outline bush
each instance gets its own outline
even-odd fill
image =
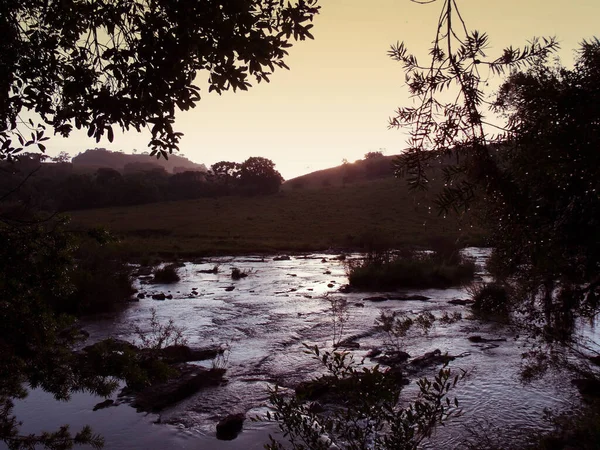
[[[409,288],[442,288],[467,283],[473,279],[475,271],[475,265],[471,260],[466,260],[461,257],[457,260],[450,262],[446,261],[436,253],[410,252],[395,253],[387,251],[369,254],[365,260],[357,262],[353,261],[348,263],[347,270],[350,285],[359,288],[373,290],[379,290],[392,289],[400,287]]]
[[[237,268],[232,268],[231,277],[234,280],[238,280],[244,278],[248,276],[248,273]]]
[[[181,280],[177,272],[177,264],[168,264],[161,268],[155,269],[154,274],[154,283],[168,284],[175,283]]]
[[[277,421],[281,430],[287,441],[285,446],[271,437],[271,442],[264,447],[271,450],[281,450],[285,448],[323,450],[334,448],[347,449],[381,448],[403,450],[414,450],[429,437],[437,425],[442,424],[458,411],[458,401],[451,399],[449,393],[459,380],[459,376],[453,377],[449,369],[442,368],[432,381],[424,378],[416,382],[419,389],[416,400],[399,408],[400,393],[403,385],[398,378],[403,376],[391,370],[384,371],[378,366],[367,368],[356,363],[349,352],[321,352],[317,346],[313,347],[305,345],[307,352],[323,364],[328,373],[310,382],[301,384],[296,395],[290,398],[286,397],[276,388],[270,391],[269,400],[275,413],[267,413],[267,419]],[[335,406],[321,413],[307,399],[321,393],[321,401],[331,400]]]
[[[485,283],[472,286],[469,288],[469,292],[473,301],[472,307],[473,311],[482,314],[486,314],[506,316],[509,312],[510,308],[510,297],[508,287],[504,284],[496,282],[491,283]]]

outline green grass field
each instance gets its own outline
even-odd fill
[[[100,226],[106,227],[122,237],[125,251],[134,255],[153,254],[183,256],[289,251],[313,251],[330,249],[361,249],[373,244],[385,243],[391,246],[426,246],[430,239],[443,236],[470,244],[482,243],[483,232],[471,224],[468,217],[439,217],[433,207],[429,208],[436,193],[432,191],[419,195],[409,192],[404,182],[390,177],[343,186],[286,190],[275,195],[258,197],[227,197],[160,203],[137,206],[78,211],[71,213],[73,227],[78,229]]]

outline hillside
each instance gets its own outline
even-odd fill
[[[386,243],[392,246],[411,245],[425,245],[433,239],[440,237],[459,239],[466,243],[482,243],[482,232],[470,224],[470,217],[439,217],[430,206],[435,195],[435,190],[414,196],[402,181],[389,177],[345,185],[324,187],[317,189],[294,189],[267,196],[208,198],[125,207],[78,211],[72,213],[73,225],[77,228],[105,226],[123,237],[125,246],[129,252],[136,254],[150,253],[192,255],[287,251],[309,251],[342,248],[364,249],[374,244]]]
[[[397,156],[386,156],[377,154],[373,157],[357,161],[353,163],[346,163],[339,166],[317,171],[288,180],[281,187],[285,189],[319,188],[331,186],[340,186],[349,184],[377,179],[393,177],[394,172],[393,161]]]
[[[176,155],[169,155],[168,160],[162,157],[159,159],[150,157],[148,154],[129,154],[117,152],[113,152],[102,148],[89,149],[72,158],[73,169],[77,172],[95,170],[99,168],[111,168],[121,172],[126,171],[135,171],[150,170],[154,168],[163,168],[170,173],[175,173],[187,171],[198,171],[207,172],[205,164],[198,164],[191,161],[184,157]]]

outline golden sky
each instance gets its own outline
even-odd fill
[[[380,150],[387,154],[398,154],[405,146],[405,137],[401,132],[387,129],[388,119],[398,106],[409,104],[401,65],[390,60],[386,54],[391,44],[403,40],[415,55],[426,61],[429,46],[434,36],[437,18],[442,5],[440,0],[432,4],[420,5],[407,0],[321,0],[322,9],[313,29],[315,40],[297,43],[291,50],[287,63],[292,70],[277,70],[269,82],[254,86],[247,92],[217,94],[204,92],[201,101],[195,109],[177,115],[176,129],[184,133],[180,146],[182,155],[208,166],[222,160],[241,162],[251,156],[262,156],[273,160],[286,180],[311,171],[339,165],[344,157],[350,161],[362,158],[366,152]],[[535,36],[556,36],[561,44],[560,58],[565,65],[572,64],[574,50],[582,39],[599,35],[600,0],[458,0],[458,4],[469,29],[488,32],[490,39],[489,57],[496,57],[506,45],[520,46]],[[134,149],[145,152],[150,133],[116,134],[113,144],[102,141],[98,144],[83,133],[75,133],[67,140],[55,137],[48,141],[49,154],[54,155],[63,149],[73,155],[88,148],[101,147],[128,152]],[[200,80],[208,78],[206,74],[200,74]]]

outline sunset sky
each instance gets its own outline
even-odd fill
[[[434,35],[438,15],[442,5],[440,0],[432,4],[420,5],[407,0],[321,0],[321,12],[314,22],[314,40],[297,43],[291,50],[287,63],[292,70],[279,70],[271,78],[271,82],[253,86],[249,92],[217,94],[204,92],[202,100],[194,110],[177,114],[176,129],[185,133],[180,146],[182,154],[192,160],[209,166],[215,162],[225,160],[240,162],[251,156],[263,156],[273,160],[281,174],[287,179],[312,171],[338,165],[345,158],[351,161],[361,158],[366,152],[380,150],[387,154],[398,154],[405,146],[405,135],[387,128],[388,119],[398,106],[409,104],[402,68],[386,56],[390,45],[403,40],[412,52],[424,60]],[[495,58],[507,44],[518,47],[534,36],[556,36],[561,44],[560,58],[564,64],[571,64],[575,48],[582,39],[599,35],[600,2],[596,0],[559,1],[555,0],[459,0],[458,4],[469,28],[488,32],[492,46],[487,54]],[[150,133],[116,134],[113,143],[102,141],[98,144],[83,133],[74,133],[69,139],[53,138],[48,142],[49,154],[54,155],[63,150],[74,155],[88,148],[105,147],[112,150],[146,151]],[[201,73],[198,85],[209,76]]]

